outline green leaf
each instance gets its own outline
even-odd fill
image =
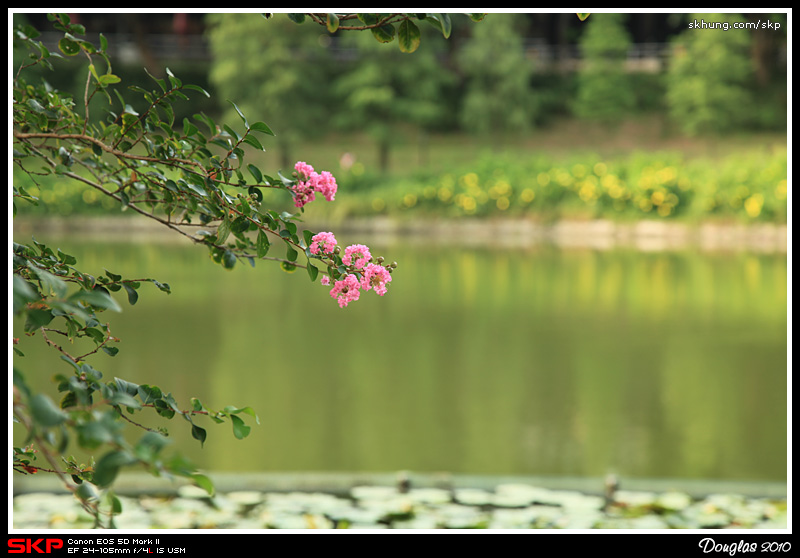
[[[419,28],[410,20],[405,20],[399,25],[398,36],[399,47],[402,52],[410,53],[415,51],[420,46],[421,37]]]
[[[442,33],[445,38],[449,38],[452,30],[452,25],[449,14],[445,13],[439,13],[435,15],[440,21],[441,25]]]
[[[144,68],[145,73],[159,85],[162,90],[162,91],[166,92],[167,90],[166,81],[151,74],[147,69],[148,68]]]
[[[136,461],[126,452],[114,450],[104,455],[96,464],[93,476],[92,482],[102,488],[110,486],[114,481],[118,475],[119,471],[123,466],[131,464]]]
[[[448,13],[437,13],[435,14],[427,14],[425,20],[439,30],[445,38],[449,38],[452,30],[452,24]]]
[[[73,256],[64,253],[58,248],[57,252],[59,259],[59,261],[68,265],[73,265],[77,263],[77,259]]]
[[[50,294],[51,292],[57,297],[61,298],[66,294],[67,284],[62,280],[51,273],[28,262],[27,267],[34,272],[41,283],[43,288],[47,292],[44,294]]]
[[[140,398],[144,404],[152,404],[157,400],[161,399],[162,395],[162,391],[156,386],[151,386],[146,384],[144,385],[139,385],[138,390],[138,394]]]
[[[117,377],[115,377],[114,382],[118,390],[126,393],[132,396],[137,395],[138,391],[138,384],[132,383]]]
[[[589,17],[590,13],[577,13],[578,18],[582,21],[584,21]]]
[[[44,106],[36,99],[29,99],[26,103],[29,109],[37,113],[42,113],[46,110]]]
[[[268,125],[263,122],[255,122],[250,128],[251,130],[267,134],[271,136],[275,135],[273,131],[269,127]]]
[[[108,496],[111,506],[112,514],[120,514],[123,509],[122,504],[119,498],[115,495],[113,493],[109,493]]]
[[[199,133],[199,129],[191,123],[188,119],[184,117],[183,122],[183,130],[184,136],[189,137],[193,136],[198,133]]]
[[[191,433],[193,438],[200,441],[202,447],[207,437],[207,433],[206,430],[192,423]]]
[[[122,286],[126,291],[128,296],[128,300],[131,305],[135,305],[138,300],[138,294],[136,290],[131,286],[127,283],[123,283]]]
[[[111,396],[108,400],[110,405],[117,406],[122,406],[127,407],[133,409],[140,409],[141,405],[130,395],[126,393],[118,392]]]
[[[244,142],[262,151],[266,151],[263,146],[254,136],[248,134],[243,138],[243,142]]]
[[[150,279],[151,282],[158,288],[163,292],[166,292],[167,294],[171,294],[171,290],[169,284],[165,283],[162,283],[154,279]]]
[[[213,134],[217,133],[217,128],[215,122],[209,117],[203,113],[199,113],[194,115],[195,119],[205,124],[209,129],[209,133]]]
[[[84,330],[86,334],[94,340],[96,344],[101,344],[104,340],[104,336],[102,332],[98,329],[93,327],[89,327]]]
[[[154,456],[158,454],[163,448],[171,443],[171,440],[161,434],[152,431],[144,434],[136,445],[136,453],[142,458],[142,454]]]
[[[231,231],[231,226],[230,222],[226,216],[220,224],[217,230],[217,241],[220,245],[224,243],[228,237]]]
[[[256,241],[256,245],[257,253],[258,257],[264,257],[268,252],[270,247],[270,243],[268,238],[266,234],[263,230],[259,230]]]
[[[229,415],[232,423],[234,436],[238,439],[243,439],[249,435],[251,428],[244,423],[244,421],[237,416],[233,415]]]
[[[319,269],[314,266],[309,261],[307,265],[307,271],[310,278],[312,282],[315,281],[318,275]]]
[[[183,89],[188,89],[202,93],[202,94],[208,98],[212,97],[211,96],[206,90],[199,86],[191,84],[185,84],[187,85],[183,85]]]
[[[245,128],[249,129],[250,127],[246,118],[241,111],[237,105],[233,102],[229,100],[228,102],[231,104],[243,122],[245,127]]]
[[[92,485],[88,483],[81,483],[76,490],[76,496],[84,502],[98,499],[98,495]]]
[[[89,291],[82,289],[69,297],[68,300],[71,301],[80,300],[94,307],[108,309],[114,311],[121,312],[121,308],[115,300],[107,293],[97,289]]]
[[[225,250],[225,251],[222,257],[222,264],[225,269],[231,270],[235,266],[237,259],[235,253],[231,250]]]
[[[98,81],[103,87],[113,84],[121,82],[121,78],[113,74],[104,74],[98,78]]]
[[[31,302],[37,299],[38,297],[32,286],[20,276],[13,274],[13,309],[15,314],[21,310],[27,302]]]
[[[382,43],[388,43],[394,40],[395,34],[395,29],[393,25],[389,24],[378,27],[372,28],[371,27],[371,31],[375,39]]]
[[[189,476],[195,484],[199,487],[205,490],[210,496],[214,496],[215,489],[213,483],[210,478],[205,475],[198,473],[194,473]]]
[[[246,406],[248,407],[238,408],[229,405],[225,407],[224,412],[233,415],[237,414],[242,413],[246,414],[254,418],[257,424],[260,424],[260,420],[252,407]]]
[[[29,333],[37,329],[50,323],[54,317],[51,311],[39,309],[32,309],[27,312],[24,327],[25,332]]]
[[[257,183],[261,183],[263,180],[263,175],[258,167],[252,164],[248,164],[248,169],[251,174]]]
[[[47,395],[39,393],[31,397],[30,405],[31,415],[35,422],[45,427],[51,427],[59,425],[66,420],[67,415],[62,411],[58,407]]]
[[[70,56],[74,56],[80,52],[80,44],[77,42],[66,37],[60,39],[58,43],[59,48],[65,55]]]
[[[326,27],[329,32],[334,34],[338,30],[339,26],[339,20],[338,16],[334,13],[327,13],[326,22]]]

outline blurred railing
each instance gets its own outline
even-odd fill
[[[202,35],[148,34],[143,41],[132,34],[120,34],[106,34],[111,55],[122,62],[141,62],[145,57],[143,48],[147,49],[147,54],[158,60],[181,60],[210,61],[212,56],[207,39]],[[528,39],[522,44],[527,56],[536,71],[573,71],[578,68],[581,58],[579,45],[552,45],[537,39]],[[669,52],[669,43],[638,43],[631,46],[627,58],[627,65],[630,71],[644,71],[653,72],[661,70]],[[327,48],[339,60],[347,61],[358,60],[359,53],[357,49],[342,45],[333,37]],[[43,33],[40,39],[48,49],[55,50],[62,35],[55,33]],[[88,34],[85,38],[95,44],[99,43],[99,35]]]

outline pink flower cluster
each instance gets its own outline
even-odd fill
[[[371,263],[372,256],[368,247],[360,244],[354,244],[346,247],[341,262],[353,269],[354,273],[349,273],[342,279],[336,281],[330,292],[331,297],[337,299],[340,307],[344,308],[350,303],[359,299],[361,290],[366,291],[372,290],[382,297],[387,293],[386,285],[393,279],[387,268],[381,265]],[[321,232],[311,237],[310,252],[316,255],[334,253],[337,243],[333,234],[329,232]],[[321,279],[322,285],[331,285],[331,278],[325,274]]]
[[[336,281],[330,292],[331,298],[337,298],[340,308],[347,307],[348,303],[358,300],[360,295],[360,284],[357,277],[353,274],[349,274],[342,280]]]
[[[361,281],[361,287],[366,291],[372,288],[377,294],[381,296],[385,295],[387,291],[386,284],[390,282],[392,277],[388,270],[384,266],[368,263],[364,269],[364,274]]]
[[[345,250],[345,254],[342,260],[345,265],[352,265],[357,269],[363,269],[365,265],[370,261],[371,255],[368,247],[360,244],[356,244],[347,247]]]
[[[298,161],[294,168],[298,175],[298,183],[292,187],[295,200],[295,206],[299,208],[314,200],[317,192],[322,194],[327,201],[333,201],[338,188],[336,181],[332,174],[328,171],[324,171],[317,173],[312,166],[302,161]]]
[[[311,253],[317,255],[321,252],[327,254],[333,253],[336,246],[337,242],[333,234],[329,232],[322,232],[315,235],[311,238],[312,242],[309,248]]]

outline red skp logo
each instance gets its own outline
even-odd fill
[[[45,538],[33,539],[16,538],[18,539],[8,539],[8,554],[17,553],[51,553],[53,549],[58,549],[63,548],[63,541],[60,539]]]

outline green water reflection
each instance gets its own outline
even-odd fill
[[[245,441],[234,440],[228,425],[205,424],[210,434],[203,450],[190,436],[188,423],[175,419],[169,423],[177,447],[203,469],[222,471],[448,471],[452,473],[583,476],[614,472],[630,477],[786,480],[787,451],[787,254],[650,253],[539,248],[525,252],[391,245],[381,252],[400,263],[387,297],[367,296],[344,310],[304,274],[288,275],[272,264],[226,271],[212,264],[198,248],[158,244],[101,244],[82,246],[54,243],[78,258],[84,269],[154,277],[173,286],[171,296],[144,284],[138,304],[131,308],[122,296],[123,314],[110,316],[113,334],[122,340],[118,357],[98,356],[93,364],[107,376],[162,386],[188,408],[191,395],[213,409],[229,404],[254,407],[261,420]],[[65,365],[55,354],[42,361],[41,338],[23,339],[20,346],[27,356],[14,364],[47,373]]]

